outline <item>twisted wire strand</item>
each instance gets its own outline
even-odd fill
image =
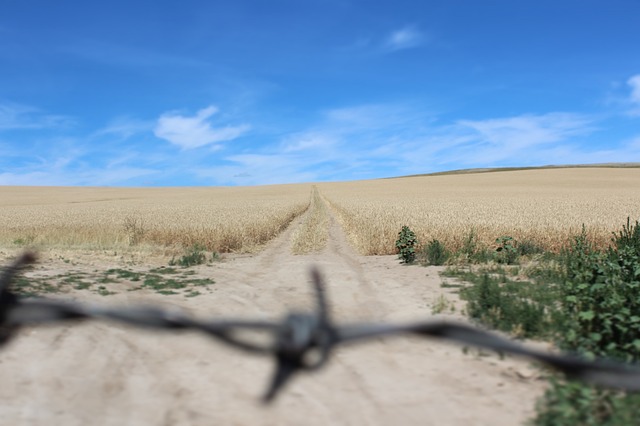
[[[519,356],[537,361],[564,373],[567,377],[606,387],[635,392],[640,391],[640,367],[606,360],[589,361],[569,354],[555,354],[530,348],[492,333],[465,324],[440,321],[421,321],[404,324],[377,324],[369,323],[336,325],[331,320],[322,276],[315,267],[311,272],[316,298],[315,312],[292,312],[280,321],[229,319],[222,318],[205,320],[195,318],[180,310],[169,310],[151,306],[142,306],[130,308],[115,308],[36,298],[20,298],[11,292],[10,282],[24,265],[36,261],[33,254],[27,252],[6,268],[0,278],[0,346],[6,343],[23,325],[49,324],[70,321],[101,320],[114,321],[132,326],[162,330],[185,331],[190,330],[200,332],[245,352],[274,357],[276,368],[263,398],[264,403],[272,401],[293,376],[299,372],[319,369],[327,363],[334,348],[338,345],[356,343],[376,338],[400,335],[412,335],[453,341],[457,343]],[[258,343],[246,336],[246,331],[267,333],[271,338],[270,342]]]

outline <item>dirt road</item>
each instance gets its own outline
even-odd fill
[[[272,371],[271,361],[234,351],[200,335],[143,331],[106,323],[88,324],[25,329],[12,344],[0,351],[0,425],[62,424],[67,425],[381,425],[516,425],[533,415],[535,399],[544,391],[544,382],[536,378],[536,370],[521,359],[500,359],[494,355],[465,354],[459,346],[423,339],[398,337],[348,347],[337,351],[327,367],[314,374],[297,377],[288,385],[273,405],[266,407],[258,402]],[[442,289],[437,267],[402,266],[394,256],[359,257],[350,247],[336,219],[331,216],[328,245],[322,252],[309,255],[291,255],[291,234],[304,218],[300,218],[258,255],[229,255],[221,262],[195,267],[198,276],[214,278],[212,291],[197,297],[165,296],[146,290],[123,292],[107,297],[79,291],[64,296],[92,302],[125,305],[149,303],[180,306],[201,317],[226,316],[249,318],[277,318],[290,309],[312,307],[308,267],[317,264],[327,280],[332,313],[337,321],[367,320],[388,321],[433,318],[432,308],[442,296],[461,307],[450,289]],[[73,266],[51,257],[43,259],[41,270],[95,270],[121,266],[106,258],[78,259]],[[460,309],[444,316],[461,320]]]

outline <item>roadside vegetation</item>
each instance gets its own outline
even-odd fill
[[[448,253],[444,287],[457,287],[461,298],[467,301],[466,312],[469,317],[484,326],[509,333],[515,337],[551,341],[559,348],[590,358],[605,358],[634,363],[640,362],[640,222],[628,220],[613,234],[607,247],[597,246],[585,229],[570,238],[559,252],[549,252],[529,241],[520,242],[509,236],[499,236],[491,247],[478,243],[473,235],[468,235],[462,247],[452,252],[440,243],[431,242],[423,246],[418,258],[425,265],[441,263],[443,253]],[[637,425],[637,408],[640,404],[640,395],[601,389],[575,382],[568,382],[559,376],[551,375],[549,388],[538,404],[536,418],[530,422],[535,425]]]

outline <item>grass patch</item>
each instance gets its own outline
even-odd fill
[[[183,294],[189,297],[194,297],[203,293],[194,288],[204,289],[216,282],[212,279],[194,277],[196,271],[187,271],[169,267],[153,268],[146,272],[117,268],[109,269],[105,271],[95,271],[91,274],[75,272],[45,277],[27,277],[20,275],[15,278],[12,283],[13,290],[20,296],[27,297],[35,297],[55,293],[65,293],[73,290],[80,291],[90,290],[100,295],[105,296],[111,295],[117,292],[111,284],[141,283],[142,284],[128,289],[128,291],[136,291],[144,288],[153,290],[160,294]]]

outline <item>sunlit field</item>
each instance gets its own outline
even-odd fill
[[[306,210],[310,201],[311,185],[278,185],[255,187],[170,188],[78,188],[54,187],[0,187],[0,244],[11,247],[27,246],[63,248],[106,249],[135,246],[188,247],[197,244],[208,250],[223,252],[254,252],[288,226],[291,221]]]
[[[640,218],[640,168],[572,168],[567,169],[547,169],[416,177],[326,184],[319,184],[320,191],[338,216],[352,244],[360,253],[368,255],[395,253],[394,243],[402,226],[407,225],[415,232],[422,244],[436,238],[454,250],[459,249],[472,235],[478,244],[492,245],[498,237],[505,235],[536,244],[547,250],[559,250],[571,236],[580,233],[583,223],[588,234],[601,245],[609,243],[612,232],[619,229],[629,216],[634,220]]]
[[[314,199],[313,210],[301,228],[294,233],[294,252],[304,253],[326,239],[327,218],[323,212],[325,202],[343,226],[352,245],[361,255],[395,254],[395,241],[401,226],[408,225],[416,234],[422,244],[436,238],[453,250],[458,249],[472,237],[476,243],[491,246],[499,236],[506,235],[535,244],[547,250],[559,250],[571,236],[580,233],[583,224],[588,234],[600,245],[607,245],[611,236],[630,216],[632,220],[640,218],[640,168],[572,168],[490,172],[317,184],[318,192],[313,192],[311,184],[279,185],[252,187],[170,188],[79,188],[57,187],[0,187],[0,244],[5,247],[38,247],[100,249],[131,247],[190,247],[196,245],[217,252],[256,252],[306,210]]]

